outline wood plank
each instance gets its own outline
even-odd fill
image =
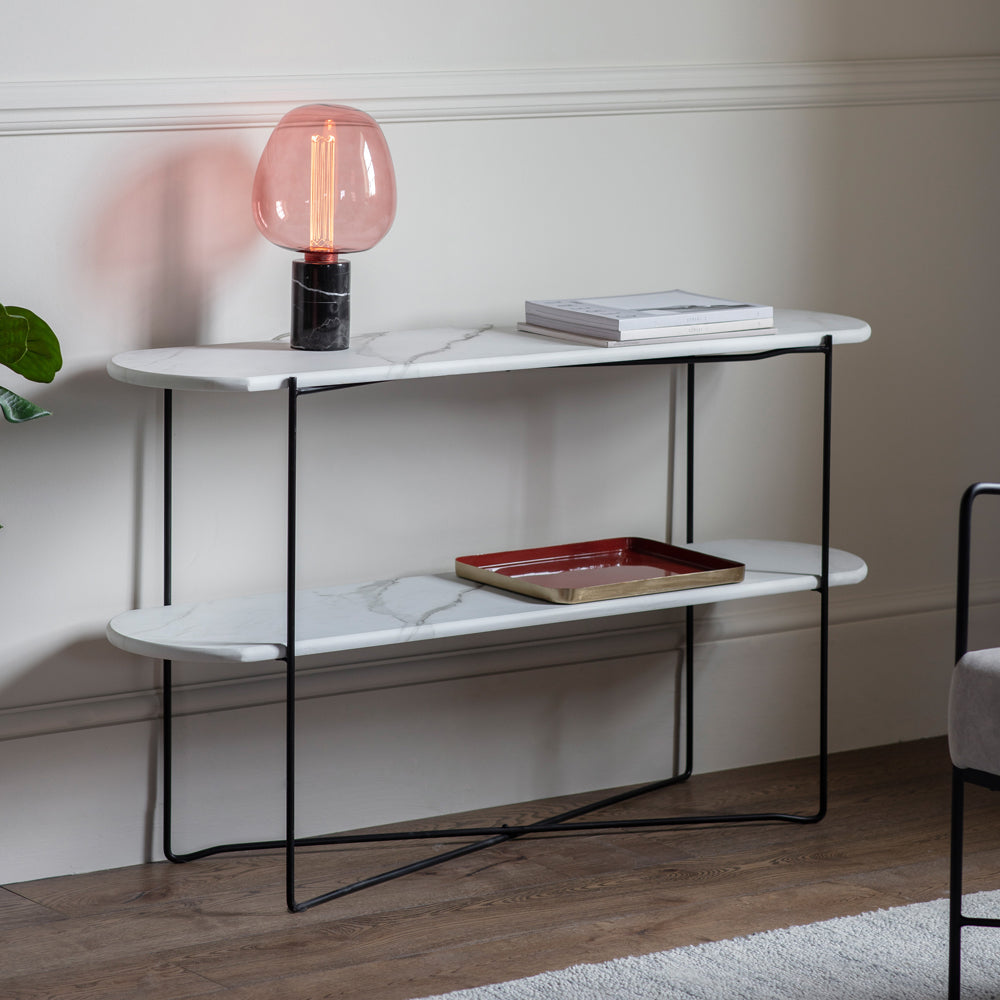
[[[176,965],[145,962],[109,966],[103,963],[93,963],[75,968],[71,979],[62,974],[41,973],[0,980],[0,1000],[61,1000],[66,997],[76,1000],[174,1000],[225,995],[224,989]]]
[[[0,932],[7,928],[28,927],[51,922],[60,919],[59,914],[51,909],[6,888],[0,888]]]

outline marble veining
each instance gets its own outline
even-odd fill
[[[461,588],[454,592],[450,590],[442,596],[441,603],[430,606],[414,606],[411,595],[405,592],[404,578],[398,577],[360,585],[355,592],[363,602],[365,611],[373,618],[384,617],[399,623],[403,628],[418,628],[431,622],[437,617],[442,617],[444,613],[462,604],[468,594],[480,589],[481,585],[464,586],[469,581],[463,581]],[[402,590],[402,599],[396,597]],[[336,595],[329,593],[332,600]]]
[[[456,591],[450,600],[435,607],[429,609],[413,623],[417,627],[425,625],[438,617],[444,618],[454,611],[461,611],[469,602],[469,598],[480,590],[485,585],[479,584],[469,585],[471,581],[462,581],[462,589]]]
[[[440,331],[441,339],[424,349],[401,358],[399,335],[392,332],[379,332],[351,336],[351,349],[359,358],[373,358],[387,365],[404,369],[417,364],[427,358],[447,357],[459,345],[473,340],[489,330],[493,329],[492,325],[486,325],[473,329],[447,329]],[[415,336],[406,347],[412,350],[415,345]]]
[[[412,355],[408,360],[407,364],[412,365],[419,364],[423,359],[444,355],[456,349],[458,345],[474,340],[493,328],[492,324],[488,324],[468,331],[457,331],[457,336],[440,347],[430,348],[421,353]]]
[[[293,277],[292,284],[300,289],[304,292],[316,296],[322,296],[328,298],[344,298],[350,295],[350,291],[337,291],[310,284],[306,282]]]

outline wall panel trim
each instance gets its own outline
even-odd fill
[[[271,127],[288,108],[318,100],[359,105],[385,123],[836,107],[1000,100],[1000,56],[971,57],[817,62],[423,72],[282,77],[0,82],[0,135]]]

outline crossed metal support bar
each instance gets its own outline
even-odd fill
[[[683,708],[684,749],[682,769],[672,775],[529,824],[431,829],[396,832],[297,837],[295,832],[296,718],[296,651],[297,431],[299,397],[371,383],[300,388],[295,377],[288,380],[287,522],[285,700],[285,838],[220,845],[177,854],[172,847],[173,682],[171,661],[163,661],[163,850],[167,859],[178,864],[221,853],[269,849],[284,849],[286,902],[290,912],[300,912],[352,893],[530,834],[764,822],[817,823],[826,815],[828,795],[828,680],[832,337],[826,335],[818,346],[753,353],[630,362],[609,362],[607,366],[658,364],[686,364],[686,542],[694,542],[694,474],[695,370],[698,363],[758,360],[791,354],[821,354],[824,360],[821,539],[822,559],[818,587],[820,603],[818,803],[814,814],[771,812],[657,817],[646,819],[579,820],[583,816],[687,780],[693,774],[694,710],[694,610],[690,606],[685,609],[684,703]],[[302,900],[296,899],[296,849],[301,847],[475,837],[473,842]],[[172,602],[172,390],[164,390],[164,582],[164,604]]]

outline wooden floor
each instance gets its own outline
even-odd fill
[[[831,761],[831,803],[828,818],[815,826],[766,825],[521,839],[292,916],[284,910],[282,859],[273,855],[231,856],[176,866],[165,863],[11,885],[0,889],[0,998],[163,1000],[185,998],[404,1000],[568,966],[728,937],[947,895],[949,768],[945,741],[938,739],[834,755]],[[810,809],[816,764],[800,761],[707,775],[621,808],[621,813],[650,816],[704,809]],[[314,850],[301,864],[305,892],[319,892],[430,852],[427,843]],[[1000,796],[969,788],[967,891],[1000,886]],[[569,802],[572,798],[506,810],[505,818],[535,819]]]

